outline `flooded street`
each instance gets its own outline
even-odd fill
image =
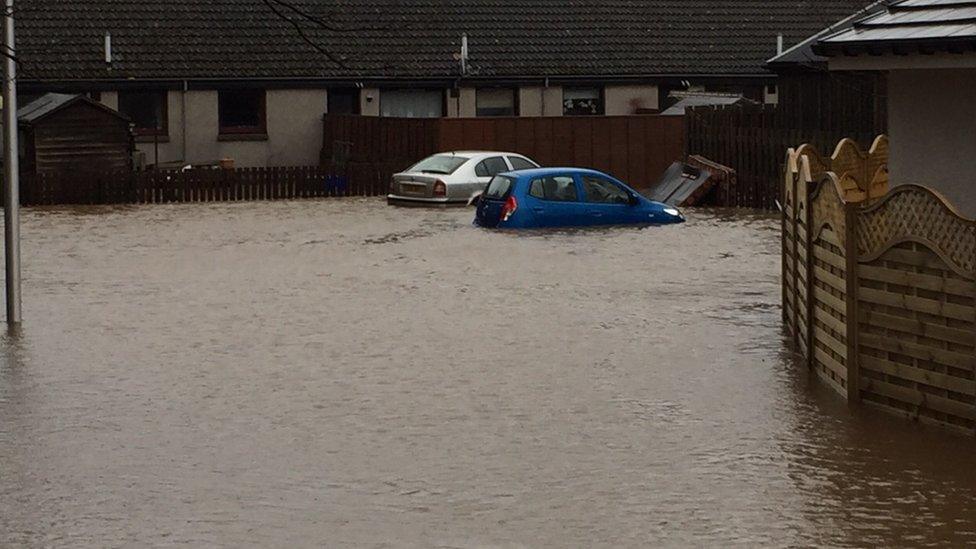
[[[24,327],[21,336],[0,341],[0,546],[197,546],[464,547],[777,546],[955,546],[976,543],[976,442],[847,405],[813,380],[784,345],[780,314],[778,218],[693,211],[685,226],[515,234],[483,231],[470,225],[472,210],[399,209],[364,200],[196,204],[117,208],[28,210],[23,213]]]

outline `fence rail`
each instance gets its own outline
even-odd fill
[[[961,217],[938,193],[917,185],[902,185],[887,191],[887,141],[880,137],[866,153],[849,141],[840,143],[831,157],[823,158],[808,144],[788,153],[784,180],[783,241],[783,320],[799,352],[820,378],[852,402],[867,403],[910,418],[976,433],[976,221]]]
[[[312,166],[308,167],[275,167],[263,168],[168,170],[136,172],[130,171],[86,172],[45,172],[23,175],[21,197],[24,205],[87,204],[120,204],[295,199],[306,198],[348,196],[377,196],[387,193],[387,183],[378,173],[367,170],[337,174],[325,168]]]

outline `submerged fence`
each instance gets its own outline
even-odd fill
[[[647,187],[656,182],[672,162],[685,158],[685,127],[682,117],[647,115],[583,117],[503,117],[416,119],[361,116],[326,115],[323,124],[323,162],[328,161],[334,153],[334,143],[348,143],[350,147],[349,166],[382,172],[387,179],[395,172],[406,168],[429,154],[454,150],[492,150],[514,152],[526,155],[544,166],[577,166],[594,168],[611,173],[636,187]]]
[[[155,171],[58,172],[26,174],[21,178],[21,198],[24,205],[148,203],[265,200],[349,196],[374,196],[386,194],[389,185],[378,172],[361,169],[355,172],[348,171],[340,175],[329,169],[314,166],[310,167],[275,167],[224,169],[163,170]]]
[[[868,403],[917,420],[947,425],[976,434],[976,221],[961,217],[938,193],[922,186],[904,185],[887,191],[887,139],[880,137],[866,154],[848,140],[841,143],[830,158],[824,159],[807,144],[788,153],[783,187],[783,320],[798,350],[818,376],[850,401]]]

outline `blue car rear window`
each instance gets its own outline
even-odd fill
[[[491,181],[484,195],[486,198],[493,199],[497,199],[504,198],[510,191],[513,185],[514,180],[508,177],[502,176],[495,176]]]

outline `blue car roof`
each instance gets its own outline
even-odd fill
[[[531,178],[570,174],[595,175],[610,176],[600,171],[591,169],[574,167],[545,167],[543,168],[537,168],[514,171],[503,172],[498,175],[519,178]]]

